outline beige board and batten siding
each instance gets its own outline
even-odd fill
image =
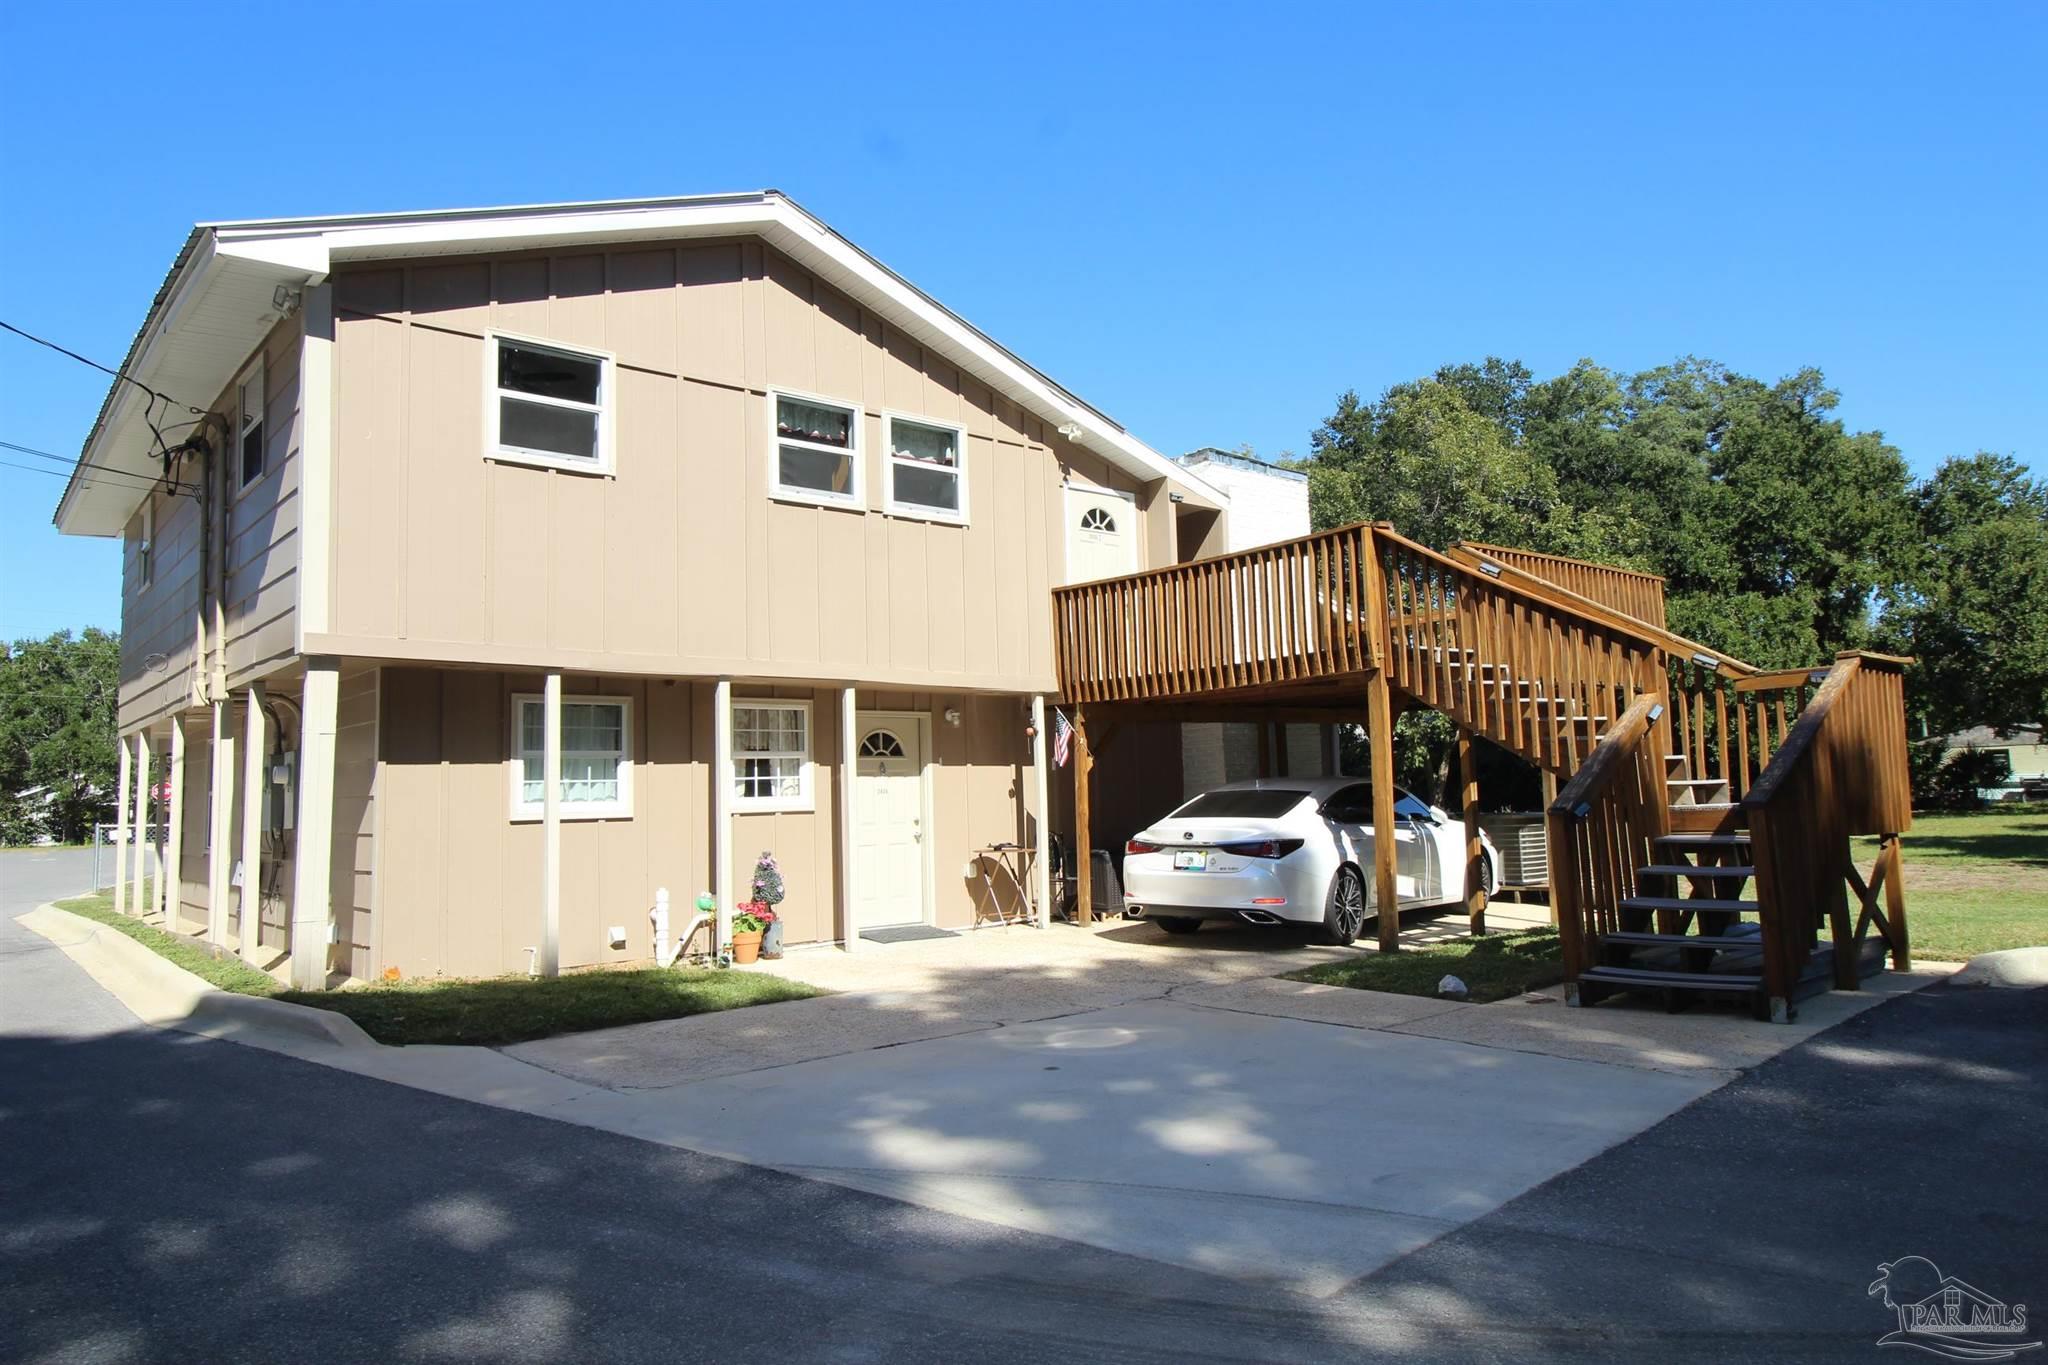
[[[374,951],[363,956],[358,929],[354,975],[374,975],[395,967],[403,977],[488,975],[527,969],[527,949],[537,944],[541,910],[541,825],[510,816],[512,703],[516,695],[541,691],[540,674],[387,665],[381,671],[373,851],[358,845],[357,877],[374,860]],[[632,813],[626,818],[563,821],[561,961],[568,968],[646,959],[651,951],[648,915],[657,888],[668,888],[679,924],[712,882],[713,685],[705,682],[570,674],[562,680],[565,696],[619,696],[631,703]],[[966,926],[975,920],[981,884],[961,874],[973,848],[1030,837],[1024,698],[877,690],[858,693],[860,710],[915,711],[931,718],[933,920],[943,926]],[[810,810],[735,813],[730,851],[735,885],[744,898],[759,854],[773,850],[786,878],[785,937],[792,944],[837,938],[840,738],[834,689],[735,682],[735,703],[754,698],[809,701],[812,720],[813,802]],[[613,949],[605,931],[624,926],[626,946]],[[958,727],[943,719],[949,708],[961,713]]]
[[[1050,588],[1064,577],[1062,471],[1144,495],[1130,480],[755,239],[668,247],[441,260],[345,269],[336,276],[334,634],[307,644],[331,653],[615,673],[861,681],[903,687],[1051,691]],[[491,329],[606,351],[616,357],[616,474],[607,478],[485,458],[484,337]],[[770,389],[841,399],[862,410],[863,508],[821,507],[775,499],[770,488]],[[885,410],[963,426],[969,514],[965,526],[886,514]]]
[[[299,321],[295,317],[277,322],[260,349],[265,372],[265,473],[239,488],[239,450],[234,436],[241,369],[209,406],[209,420],[198,427],[230,468],[226,530],[225,659],[230,687],[267,675],[289,661],[294,653],[300,511],[299,478],[302,419],[299,400]],[[201,474],[194,461],[180,466],[180,494],[171,497],[161,483],[147,498],[155,519],[151,582],[142,584],[140,553],[145,514],[139,506],[124,534],[122,586],[123,618],[119,727],[124,734],[193,704],[198,627],[204,613],[211,647],[212,623],[204,605]],[[185,427],[166,434],[180,440]]]

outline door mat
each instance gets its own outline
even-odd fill
[[[924,925],[913,925],[862,931],[859,936],[866,941],[884,944],[959,937],[957,932]]]

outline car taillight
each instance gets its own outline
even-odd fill
[[[1137,839],[1131,839],[1126,843],[1126,854],[1146,854],[1160,851],[1162,846]]]
[[[1217,846],[1219,850],[1236,856],[1275,859],[1282,858],[1303,847],[1303,839],[1273,839],[1221,844]]]

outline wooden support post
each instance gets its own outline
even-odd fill
[[[1900,836],[1894,832],[1885,839],[1885,874],[1886,916],[1891,930],[1892,964],[1896,971],[1911,970],[1910,938],[1907,925]]]
[[[856,828],[854,806],[858,768],[857,692],[853,686],[840,689],[838,727],[841,749],[838,777],[839,789],[837,806],[840,855],[839,868],[840,935],[843,952],[857,951],[859,936],[856,920]]]
[[[1047,728],[1045,699],[1043,695],[1034,695],[1031,704],[1031,721],[1033,733],[1033,759],[1032,792],[1034,804],[1034,867],[1032,892],[1037,906],[1037,923],[1040,928],[1049,928],[1051,911],[1049,789],[1049,732]]]
[[[115,834],[115,868],[114,891],[116,912],[123,915],[128,914],[129,898],[129,867],[132,841],[131,818],[131,790],[133,783],[133,752],[129,736],[121,736],[118,741],[119,757]]]
[[[1092,898],[1093,886],[1090,820],[1090,783],[1093,761],[1086,710],[1077,706],[1072,716],[1075,772],[1075,852],[1076,861],[1077,922],[1085,926],[1093,923]]]
[[[1479,826],[1479,790],[1474,739],[1470,730],[1459,728],[1457,754],[1462,792],[1461,796],[1465,842],[1465,872],[1464,889],[1472,936],[1484,936],[1487,898],[1483,882],[1483,865],[1484,855]]]
[[[175,933],[182,904],[182,883],[181,874],[183,850],[184,786],[187,740],[184,714],[178,713],[171,717],[167,810],[167,834],[165,863],[158,874],[168,887],[164,901],[166,918],[164,928]]]
[[[1550,924],[1560,925],[1558,891],[1559,879],[1556,874],[1554,861],[1546,856],[1547,883],[1546,898]],[[1559,789],[1558,778],[1550,770],[1544,769],[1541,774],[1543,808],[1547,812],[1556,802]],[[1546,851],[1548,856],[1548,834],[1546,834]]]
[[[293,987],[304,990],[324,989],[327,984],[333,927],[331,866],[333,838],[333,803],[338,715],[338,663],[333,657],[309,657],[303,681],[297,818],[295,822],[294,881],[290,943],[290,971]]]
[[[1374,672],[1367,680],[1367,702],[1374,845],[1374,890],[1380,951],[1398,952],[1399,910],[1396,880],[1397,855],[1393,750],[1393,718],[1388,682],[1383,668]]]
[[[260,932],[263,900],[262,839],[266,821],[268,797],[264,703],[267,697],[263,683],[253,683],[245,693],[246,712],[243,742],[243,811],[240,858],[242,878],[239,902],[238,946],[241,957],[253,963],[260,954]]]
[[[145,729],[136,735],[136,784],[133,795],[133,822],[135,830],[135,854],[133,903],[137,917],[146,915],[152,906],[144,891],[148,881],[148,854],[151,829],[149,818],[150,794],[153,783],[152,751],[148,734]]]
[[[561,772],[562,676],[557,670],[546,673],[543,686],[542,919],[534,970],[539,977],[557,977],[560,972],[560,926],[562,879],[561,830]]]

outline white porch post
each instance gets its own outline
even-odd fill
[[[133,754],[128,736],[120,736],[118,740],[119,758],[116,815],[115,880],[115,908],[119,914],[128,914],[129,892],[129,867],[131,834],[130,821]]]
[[[265,717],[263,709],[266,695],[263,683],[253,683],[245,693],[246,712],[242,772],[243,810],[240,862],[242,870],[238,922],[238,953],[252,963],[259,954],[262,901],[261,850],[267,803]]]
[[[303,684],[293,897],[290,944],[290,979],[296,989],[322,989],[327,985],[331,921],[331,858],[338,699],[338,665],[333,657],[315,657],[308,659]]]
[[[1037,922],[1040,928],[1049,928],[1051,911],[1051,884],[1048,743],[1050,737],[1047,729],[1045,696],[1033,695],[1031,706],[1031,722],[1033,733],[1033,800],[1035,804],[1034,835],[1034,873],[1032,893],[1037,905]]]
[[[234,739],[230,725],[229,703],[225,699],[213,702],[210,775],[211,813],[208,852],[207,940],[217,945],[225,942],[231,892],[232,855],[233,843],[231,828],[234,805]]]
[[[136,779],[133,795],[133,824],[136,831],[133,904],[136,916],[146,916],[151,906],[143,891],[148,878],[147,841],[152,831],[148,819],[150,790],[152,783],[152,751],[146,728],[136,734]]]
[[[855,842],[854,806],[857,770],[857,690],[850,686],[840,690],[839,727],[841,746],[837,815],[840,853],[839,879],[840,891],[840,929],[843,950],[854,952],[860,943],[855,915],[857,864]]]
[[[731,679],[720,678],[715,685],[713,726],[714,750],[711,778],[713,822],[712,851],[713,890],[716,903],[714,954],[722,954],[730,942],[734,889],[732,861],[734,772],[733,768]]]
[[[542,977],[556,977],[560,970],[559,950],[561,895],[561,738],[562,678],[560,672],[546,673],[543,697],[543,878],[542,923],[535,970]]]
[[[162,902],[165,908],[165,929],[173,931],[177,929],[179,912],[182,908],[182,872],[185,768],[187,753],[187,740],[184,714],[180,711],[171,717],[169,752],[166,852],[158,874],[166,889]]]

